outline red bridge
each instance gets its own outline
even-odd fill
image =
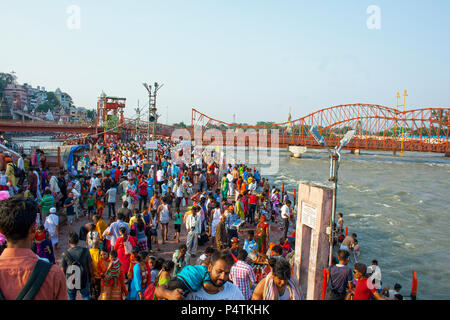
[[[391,108],[377,105],[365,104],[350,104],[331,107],[320,110],[298,119],[282,123],[259,126],[247,126],[227,123],[210,117],[192,108],[192,116],[191,125],[185,132],[190,134],[193,140],[195,132],[199,133],[204,144],[228,144],[251,146],[272,146],[286,147],[292,145],[306,146],[312,148],[321,148],[310,134],[309,129],[314,125],[325,138],[327,144],[331,147],[338,145],[340,140],[349,129],[356,129],[357,133],[346,147],[346,149],[382,150],[387,151],[411,151],[445,153],[450,156],[449,135],[450,122],[448,117],[450,108],[427,108],[411,110],[404,112]],[[24,121],[0,120],[0,132],[59,132],[92,134],[104,132],[104,128],[91,124],[63,124],[47,121]],[[148,122],[124,118],[118,125],[121,129],[132,133],[138,131],[142,134],[148,132]],[[157,124],[156,132],[158,136],[182,135],[174,132],[175,127],[161,124]],[[261,130],[267,130],[267,135]],[[278,129],[278,135],[273,131]]]
[[[278,130],[278,147],[286,147],[292,145],[314,148],[321,148],[309,132],[309,128],[316,126],[330,147],[338,146],[343,136],[348,130],[356,129],[357,133],[346,147],[346,149],[364,149],[369,150],[433,152],[450,154],[449,137],[449,108],[427,108],[411,110],[404,112],[391,108],[377,105],[365,104],[350,104],[330,107],[320,110],[298,119],[282,123],[259,126],[248,126],[228,123],[214,119],[192,108],[192,129],[203,132],[204,140],[204,145],[221,138],[215,136],[211,129],[219,130],[226,140],[224,131],[228,131],[235,145],[242,145],[243,140],[246,146],[259,146],[264,145],[265,134],[261,134],[260,130],[265,129],[273,134],[273,130]],[[276,139],[272,140],[272,135],[267,134],[267,147],[273,146],[271,142],[276,143]],[[241,144],[237,142],[241,138]],[[254,130],[256,134],[252,137]]]
[[[80,133],[91,134],[96,133],[97,127],[93,124],[82,124],[60,123],[53,121],[45,121],[27,120],[23,121],[19,120],[6,120],[2,119],[0,122],[0,132],[47,132],[76,133]],[[103,131],[103,128],[100,128],[101,132]]]

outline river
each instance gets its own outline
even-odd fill
[[[450,285],[446,283],[450,276],[450,240],[450,159],[440,154],[416,153],[405,153],[402,158],[391,153],[362,151],[362,155],[353,155],[344,150],[340,163],[337,199],[337,212],[343,212],[344,225],[349,227],[349,234],[357,233],[362,255],[357,260],[370,266],[372,259],[377,259],[382,272],[382,283],[391,287],[397,282],[401,284],[403,288],[401,292],[405,297],[410,295],[413,269],[418,273],[418,299],[450,299]],[[309,182],[331,186],[328,182],[329,174],[329,160],[327,152],[323,150],[309,150],[299,159],[291,158],[289,152],[280,151],[280,167],[278,175],[268,176],[270,181],[280,186],[283,182],[286,188],[291,194],[300,182]]]

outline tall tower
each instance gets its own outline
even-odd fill
[[[104,141],[107,137],[107,131],[110,130],[117,133],[119,131],[113,128],[119,126],[123,123],[123,113],[125,106],[126,98],[110,97],[108,96],[102,91],[98,99],[97,107],[96,130],[98,134],[98,127],[103,127],[104,133]]]

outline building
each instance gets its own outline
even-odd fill
[[[4,90],[3,95],[6,102],[9,106],[13,108],[17,108],[22,110],[28,103],[28,99],[26,87],[24,89],[24,86],[15,84],[8,84]]]
[[[28,102],[29,109],[30,111],[34,109],[40,105],[41,104],[47,101],[47,92],[45,91],[45,87],[36,86],[38,87],[34,89],[31,85],[25,84],[23,85],[26,86],[27,90]]]
[[[69,109],[72,105],[73,104],[72,99],[67,93],[61,91],[59,87],[55,90],[55,94],[60,103],[61,106],[66,109]]]
[[[80,107],[76,108],[77,107],[71,107],[70,110],[70,119],[74,122],[83,122],[88,121],[88,110],[84,108]]]
[[[10,108],[7,104],[3,99],[0,99],[0,119],[11,119],[12,117]]]

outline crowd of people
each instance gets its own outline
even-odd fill
[[[148,156],[142,141],[97,141],[67,170],[49,171],[44,153],[38,151],[29,156],[22,154],[16,165],[11,154],[0,153],[0,246],[0,297],[15,299],[29,275],[37,271],[44,275],[39,287],[27,296],[37,299],[76,299],[78,292],[82,299],[107,300],[182,300],[300,300],[305,298],[301,288],[292,277],[295,248],[295,233],[290,230],[294,219],[293,206],[288,195],[269,183],[256,169],[241,164],[227,165],[216,160],[215,151],[204,151],[199,160],[192,155],[186,157],[177,141],[163,139],[152,153],[152,162],[147,162]],[[337,260],[329,269],[330,278],[327,293],[327,299],[350,299],[394,297],[399,299],[399,285],[394,286],[395,293],[387,289],[382,292],[360,289],[368,271],[364,264],[356,263],[353,272],[347,267],[349,250],[355,250],[356,234],[352,241],[343,238]],[[178,246],[170,259],[162,259],[160,252],[174,239]],[[59,243],[63,220],[67,222],[68,244]],[[343,222],[341,215],[336,229],[342,234]],[[60,245],[68,245],[68,249],[57,255]],[[273,230],[279,230],[279,238],[274,241]],[[84,219],[88,220],[78,228],[73,227]],[[173,227],[173,239],[169,239],[169,229]],[[201,253],[198,246],[206,247]],[[36,281],[33,276],[27,281]]]

